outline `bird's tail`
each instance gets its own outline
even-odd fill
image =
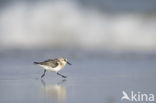
[[[41,64],[38,62],[32,62],[35,64]]]

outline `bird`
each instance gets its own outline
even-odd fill
[[[123,93],[123,95],[121,99],[121,100],[126,99],[130,101],[130,98],[129,98],[127,93],[125,91],[121,92]]]
[[[34,62],[34,64],[38,65],[44,69],[44,71],[42,75],[41,76],[42,79],[45,75],[46,71],[52,72],[56,72],[57,74],[58,75],[63,77],[61,78],[65,78],[68,76],[65,76],[59,73],[59,71],[63,69],[64,68],[66,64],[73,65],[67,61],[67,58],[61,57],[60,58],[50,59],[46,60],[42,62]]]

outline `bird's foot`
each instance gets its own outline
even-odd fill
[[[41,78],[42,78],[46,75],[42,75]]]
[[[64,76],[62,75],[63,78],[67,78],[67,76]]]

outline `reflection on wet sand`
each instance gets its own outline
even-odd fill
[[[65,102],[66,98],[66,93],[67,95],[66,90],[61,84],[66,81],[64,80],[63,80],[56,84],[52,85],[46,85],[45,81],[42,79],[41,82],[42,83],[44,87],[42,89],[42,93],[43,91],[45,98],[46,96],[46,99],[53,101],[61,102]]]

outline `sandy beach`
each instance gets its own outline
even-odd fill
[[[33,102],[42,103],[81,103],[88,102],[93,103],[97,102],[108,103],[121,103],[122,92],[123,90],[128,92],[132,91],[138,92],[138,91],[147,93],[151,93],[156,94],[156,85],[155,81],[156,75],[156,63],[155,65],[156,59],[146,56],[148,57],[140,57],[126,58],[120,57],[115,57],[99,58],[98,56],[95,58],[89,57],[77,58],[74,56],[68,55],[68,52],[57,51],[44,51],[39,51],[41,52],[30,51],[2,52],[0,54],[0,69],[0,101],[2,103],[15,103],[19,102],[26,103],[35,103]],[[61,71],[61,73],[68,76],[65,80],[55,74],[57,73],[48,72],[44,79],[39,78],[43,72],[43,69],[33,64],[33,61],[47,59],[47,55],[50,57],[56,57],[61,54],[64,56],[68,56],[70,62],[74,65],[70,66],[66,66],[64,70]]]

